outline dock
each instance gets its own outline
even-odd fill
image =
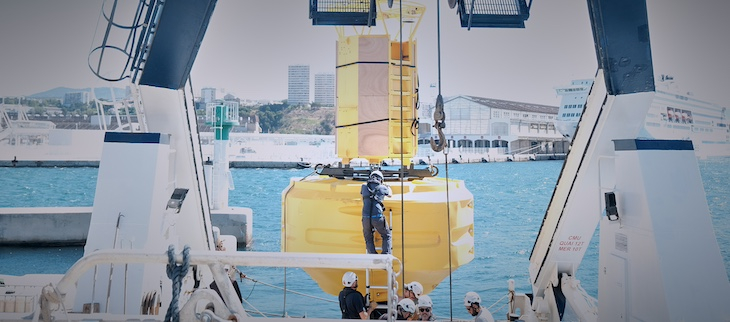
[[[0,208],[0,246],[72,246],[85,245],[91,219],[92,207],[28,207],[26,208]],[[248,247],[252,242],[252,212],[250,208],[232,208],[221,210],[211,210],[211,220],[213,225],[219,228],[222,235],[229,235],[236,236],[238,247]]]
[[[86,161],[76,160],[0,160],[0,167],[15,167],[19,168],[38,167],[99,167],[100,161],[96,160],[97,161],[90,160]],[[300,168],[299,162],[291,161],[232,161],[228,164],[230,168],[260,168],[283,169],[287,169]]]

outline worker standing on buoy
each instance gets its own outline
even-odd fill
[[[376,229],[382,238],[382,254],[390,254],[391,236],[390,230],[383,214],[385,209],[383,202],[385,196],[392,196],[392,191],[390,187],[384,184],[384,178],[381,171],[376,170],[371,172],[368,180],[361,188],[361,194],[363,199],[362,218],[363,231],[367,252],[369,254],[377,254],[374,244],[373,230]]]

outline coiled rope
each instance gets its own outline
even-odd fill
[[[187,275],[190,265],[189,256],[190,246],[186,244],[182,252],[183,260],[182,265],[178,265],[175,260],[174,245],[171,244],[168,248],[167,254],[168,258],[168,262],[166,269],[167,277],[172,280],[172,298],[165,317],[165,322],[180,322],[179,313],[180,310],[178,306],[180,292],[183,278]]]
[[[50,303],[59,304],[65,315],[67,321],[70,322],[71,321],[68,314],[68,311],[65,306],[62,296],[56,287],[51,284],[48,284],[41,289],[41,295],[39,303],[40,307],[40,310],[36,310],[36,312],[33,317],[33,321],[38,321],[39,319],[44,322],[50,322],[54,320],[54,319],[51,315]]]

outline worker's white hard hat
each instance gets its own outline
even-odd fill
[[[398,306],[402,307],[403,310],[407,312],[414,313],[415,313],[416,309],[416,306],[412,299],[406,298],[404,298],[398,302]]]
[[[376,177],[380,180],[382,181],[384,178],[384,177],[381,171],[377,170],[371,172],[370,177]]]
[[[342,282],[343,286],[350,287],[358,280],[357,275],[353,272],[349,271],[345,273],[342,278]]]
[[[417,298],[421,296],[423,293],[423,287],[420,282],[414,281],[405,285],[405,289],[413,292]]]
[[[417,306],[420,308],[421,307],[432,307],[433,305],[433,303],[431,299],[428,295],[420,295],[422,296],[418,297],[418,302]]]
[[[467,292],[464,299],[464,306],[469,307],[473,304],[477,304],[481,303],[481,300],[479,296],[476,292]]]

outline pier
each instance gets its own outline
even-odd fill
[[[93,207],[29,207],[25,208],[0,208],[0,245],[7,246],[13,245],[20,246],[70,246],[85,245],[88,234]],[[236,212],[221,210],[211,211],[211,220],[213,225],[220,228],[221,234],[235,236],[239,247],[244,247],[250,245],[252,241],[252,211],[248,208],[236,208],[243,210]]]
[[[26,167],[93,167],[99,167],[100,161],[95,161],[91,160],[87,161],[69,160],[19,160],[0,160],[0,167]],[[262,168],[283,169],[298,168],[298,162],[290,161],[231,161],[229,164],[230,168]]]

